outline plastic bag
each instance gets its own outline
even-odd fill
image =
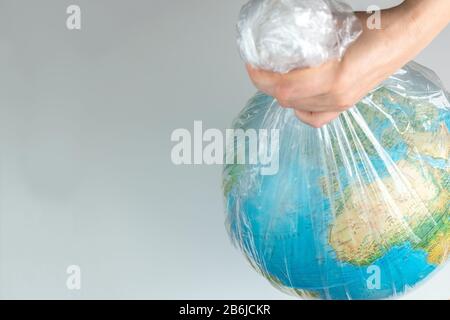
[[[433,72],[414,62],[410,62],[354,106],[329,124],[319,129],[309,127],[298,120],[291,109],[282,109],[273,98],[261,93],[255,95],[233,123],[233,129],[278,130],[280,139],[258,141],[260,150],[279,150],[277,174],[263,176],[260,163],[244,164],[229,163],[224,167],[223,182],[227,214],[227,228],[233,243],[241,249],[253,267],[279,289],[301,297],[329,299],[379,299],[401,294],[421,281],[448,260],[450,245],[450,112],[449,95]],[[238,26],[241,52],[244,60],[260,68],[283,72],[299,66],[314,65],[342,55],[346,47],[360,34],[357,20],[349,14],[349,7],[335,1],[281,0],[254,0],[244,6]],[[227,154],[235,154],[235,150],[247,150],[250,139],[235,140],[227,146]],[[295,27],[308,25],[298,37]],[[323,21],[327,21],[327,32],[321,32]],[[308,39],[304,42],[293,43],[299,39]],[[277,45],[276,38],[283,42]],[[285,60],[288,56],[297,58]]]
[[[242,7],[238,24],[238,45],[244,61],[258,68],[277,72],[284,73],[296,68],[317,66],[327,61],[340,58],[348,47],[362,32],[361,25],[350,7],[343,3],[335,1],[320,0],[256,0],[249,2]]]

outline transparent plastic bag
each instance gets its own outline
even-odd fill
[[[351,8],[342,2],[325,0],[257,0],[249,2],[242,7],[238,24],[238,44],[243,60],[257,68],[284,73],[296,68],[317,66],[327,61],[340,58],[351,43],[361,34],[362,28]]]
[[[432,71],[414,62],[410,62],[371,92],[356,105],[322,128],[316,129],[300,122],[290,109],[281,108],[273,98],[261,93],[255,95],[233,123],[233,129],[279,129],[279,139],[269,142],[279,150],[278,172],[273,175],[261,175],[261,164],[228,164],[224,166],[223,183],[227,213],[227,227],[233,243],[241,249],[253,267],[278,288],[286,292],[306,298],[339,299],[379,299],[398,295],[420,282],[448,260],[450,245],[450,112],[449,95]],[[275,35],[294,29],[286,25],[296,20],[284,16],[297,12],[302,19],[316,19],[321,14],[305,14],[301,12],[315,1],[331,9],[322,12],[335,22],[335,34],[349,35],[333,43],[316,40],[327,45],[309,49],[342,52],[337,55],[325,52],[307,53],[313,58],[311,64],[340,56],[359,33],[357,21],[350,17],[348,7],[335,1],[279,0],[255,0],[244,6],[238,26],[241,52],[244,60],[260,68],[282,72],[289,71],[294,66],[310,66],[303,53],[298,55],[301,61],[291,60],[284,66],[271,64],[271,58],[266,61],[255,57],[277,56],[278,47],[285,56],[290,49],[298,53],[299,47],[290,44],[286,47],[270,46],[271,54],[260,52],[268,49],[264,46],[256,46],[258,54],[248,55],[246,41],[271,42],[272,35],[261,21],[283,24]],[[227,154],[232,154],[242,146],[248,147],[249,139],[238,139],[227,146]],[[309,21],[306,32],[320,35],[315,28],[320,28],[321,21]],[[259,149],[270,150],[261,143],[270,143],[261,139]],[[258,41],[248,39],[249,34],[257,35]],[[290,36],[284,35],[281,39],[288,42]],[[276,11],[280,15],[268,17]],[[247,19],[261,22],[252,24]],[[281,11],[277,6],[285,6]]]

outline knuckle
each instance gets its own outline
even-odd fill
[[[290,106],[290,105],[289,101],[283,99],[277,98],[277,101],[280,106],[285,108],[289,108]]]
[[[344,111],[348,109],[353,105],[353,101],[351,95],[347,93],[342,93],[335,98],[336,107],[338,110],[339,111]]]
[[[287,84],[281,84],[276,88],[275,92],[275,96],[280,104],[285,107],[290,106],[288,105],[292,103],[293,95],[293,89],[291,85]]]
[[[339,77],[336,81],[330,91],[331,96],[335,98],[332,100],[334,100],[337,110],[344,111],[350,108],[354,104],[353,98],[351,93],[352,91],[348,80],[343,77]]]

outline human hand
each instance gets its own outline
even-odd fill
[[[297,69],[285,74],[281,74],[257,69],[247,65],[247,71],[254,85],[263,92],[276,98],[282,107],[293,108],[298,118],[305,123],[318,128],[330,122],[336,118],[344,111],[350,108],[363,98],[367,93],[417,55],[447,24],[450,20],[450,0],[426,0],[420,1],[410,0],[397,7],[382,11],[381,16],[382,29],[369,30],[366,26],[368,14],[361,12],[356,13],[364,28],[363,33],[350,47],[340,61],[331,61],[315,68]]]
[[[276,98],[280,106],[287,108],[293,108],[298,118],[304,122],[316,128],[320,127],[338,117],[341,112],[351,107],[352,104],[357,101],[357,98],[349,95],[354,91],[349,90],[350,84],[345,83],[344,74],[342,70],[342,63],[337,61],[332,61],[316,68],[298,69],[285,74],[280,74],[262,70],[255,69],[251,66],[247,64],[247,70],[254,85],[261,91]]]

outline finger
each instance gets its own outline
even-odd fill
[[[334,103],[334,99],[327,95],[319,95],[319,96],[308,98],[304,98],[296,100],[292,103],[292,107],[296,110],[310,112],[322,112],[339,111],[338,107]]]
[[[250,65],[245,65],[250,78],[256,88],[269,95],[273,96],[275,95],[275,91],[281,78],[281,75],[276,73],[271,72],[259,69],[257,69]]]
[[[335,60],[324,64],[318,67],[302,69],[297,69],[282,75],[278,80],[275,96],[277,99],[287,104],[295,105],[298,100],[302,99],[311,98],[324,95],[330,92],[335,81],[339,65]]]
[[[311,112],[295,110],[295,113],[298,118],[303,122],[315,128],[319,128],[332,121],[337,118],[340,114],[340,112]]]
[[[298,99],[299,100],[294,101],[292,105],[294,109],[302,111],[317,112],[329,112],[333,111],[337,112],[341,112],[351,107],[353,105],[347,104],[347,100],[339,96],[334,96],[331,94],[325,94],[314,97]]]

